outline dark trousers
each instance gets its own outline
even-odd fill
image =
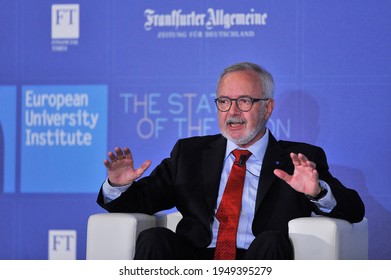
[[[140,233],[136,245],[136,251],[134,259],[143,260],[175,260],[212,260],[214,255],[214,248],[198,248],[194,246],[187,240],[181,236],[166,228],[157,227],[146,230]],[[241,260],[284,260],[293,259],[293,248],[288,236],[278,231],[267,231],[258,235],[247,250],[241,249],[237,249],[237,255],[236,259]]]

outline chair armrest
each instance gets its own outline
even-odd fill
[[[136,240],[139,233],[144,230],[156,226],[156,220],[155,216],[137,213],[101,213],[99,214],[91,215],[88,220],[87,231],[87,237],[86,260],[97,260],[102,259],[106,260],[133,259],[134,256]]]
[[[289,229],[289,235],[292,241],[294,249],[294,258],[299,259],[368,259],[368,222],[366,218],[359,223],[352,224],[344,220],[327,217],[318,216],[314,217],[299,218],[290,221],[288,225]]]
[[[175,212],[169,213],[168,214],[165,212],[159,212],[155,214],[156,220],[156,226],[161,227],[165,227],[175,232],[176,230],[177,225],[182,218],[182,216],[180,212],[176,211]]]

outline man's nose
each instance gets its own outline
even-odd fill
[[[230,113],[234,113],[236,114],[241,112],[241,110],[239,109],[236,101],[232,101],[232,103],[231,107],[229,111]]]

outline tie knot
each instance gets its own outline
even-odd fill
[[[236,149],[232,151],[232,152],[235,157],[235,164],[240,165],[238,166],[243,166],[247,160],[251,155],[252,154],[251,152],[247,150],[242,150]]]

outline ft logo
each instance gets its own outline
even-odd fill
[[[79,25],[80,19],[80,11],[79,4],[53,4],[52,7],[52,39],[79,39],[80,30]]]
[[[75,230],[49,230],[48,251],[48,260],[76,260],[76,253],[77,243],[76,236],[77,234]]]

